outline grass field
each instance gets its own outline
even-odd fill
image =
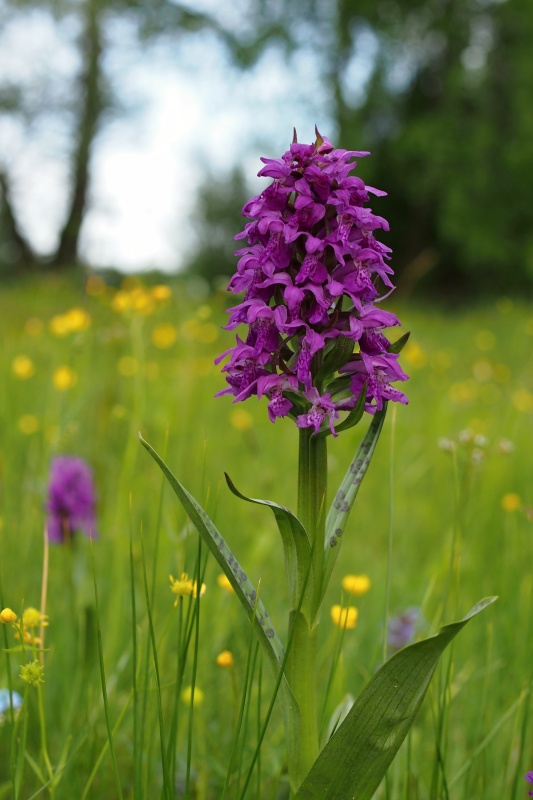
[[[235,762],[243,767],[230,775],[227,798],[239,797],[273,687],[270,676],[252,656],[249,628],[234,596],[216,582],[221,570],[208,558],[197,640],[187,602],[174,609],[168,575],[193,574],[198,557],[197,536],[138,438],[138,431],[165,457],[172,470],[208,510],[262,595],[280,633],[285,634],[281,544],[271,514],[230,495],[222,476],[226,470],[243,493],[296,507],[297,430],[289,419],[270,424],[263,401],[238,404],[213,395],[226,384],[212,358],[232,345],[232,334],[222,330],[225,297],[196,300],[182,283],[153,289],[130,279],[117,292],[93,278],[86,287],[57,279],[3,287],[0,299],[2,337],[0,606],[19,610],[40,605],[46,489],[50,460],[59,453],[80,456],[93,466],[98,494],[98,537],[93,546],[99,605],[96,613],[89,541],[80,536],[72,546],[50,545],[44,686],[29,693],[27,742],[19,797],[106,798],[124,797],[165,798],[160,738],[162,732],[175,797],[220,798],[225,783],[249,655],[255,665]],[[468,309],[442,312],[433,307],[411,306],[394,309],[413,335],[400,360],[411,378],[406,388],[411,403],[391,413],[350,519],[325,607],[340,602],[342,575],[367,573],[371,590],[358,600],[358,627],[346,631],[326,710],[326,720],[347,692],[357,695],[382,659],[385,619],[415,605],[422,609],[416,635],[434,634],[440,624],[461,618],[482,596],[499,595],[499,601],[470,623],[442,662],[417,721],[377,796],[394,800],[516,800],[528,796],[523,774],[533,768],[531,713],[533,570],[533,309],[507,297]],[[275,711],[246,798],[287,797],[282,721]],[[330,494],[339,485],[368,420],[329,443]],[[7,714],[0,728],[0,798],[14,797],[10,768],[12,726]],[[0,686],[25,691],[18,670],[27,655],[10,652],[0,659]],[[324,614],[320,641],[324,687],[340,632]],[[108,703],[107,717],[102,697],[96,617],[101,631]],[[195,670],[197,687],[192,720],[186,692]],[[233,653],[234,667],[217,667],[216,656],[227,648]],[[188,624],[193,633],[185,672],[180,667]],[[0,626],[2,647],[16,646],[10,627]],[[46,747],[39,719],[38,697],[42,697]],[[109,750],[106,718],[113,729],[113,751]],[[154,666],[151,633],[156,643],[157,675]],[[385,589],[390,568],[389,608]],[[130,536],[134,586],[131,590]]]

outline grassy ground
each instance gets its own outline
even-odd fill
[[[103,655],[116,761],[123,797],[160,797],[163,780],[160,751],[160,724],[165,741],[176,742],[176,797],[219,798],[224,784],[249,652],[249,632],[235,597],[216,583],[220,570],[208,559],[196,651],[197,683],[203,694],[189,727],[189,706],[180,697],[192,680],[193,657],[182,676],[177,665],[186,625],[186,604],[175,610],[167,576],[193,572],[198,553],[197,538],[137,437],[138,431],[165,456],[174,472],[206,507],[260,591],[281,634],[285,623],[280,541],[269,513],[231,496],[222,480],[224,469],[244,493],[296,507],[297,428],[287,420],[270,425],[263,401],[233,405],[229,398],[213,399],[224,382],[212,358],[232,344],[232,334],[219,330],[225,319],[222,296],[198,301],[177,283],[170,295],[129,282],[119,293],[94,280],[85,289],[59,279],[4,288],[0,296],[1,362],[1,604],[15,609],[40,605],[46,484],[51,457],[64,453],[84,457],[94,468],[99,498],[99,538],[93,543]],[[413,606],[422,607],[418,635],[433,634],[441,623],[462,617],[480,597],[496,594],[501,599],[462,633],[435,678],[419,717],[378,796],[393,799],[514,800],[528,795],[522,775],[533,766],[533,741],[528,721],[532,667],[533,450],[533,309],[506,298],[471,309],[445,313],[420,307],[394,309],[413,334],[401,360],[410,377],[408,406],[390,415],[346,532],[326,606],[340,602],[343,574],[368,573],[373,586],[359,601],[359,625],[346,633],[325,718],[348,692],[356,695],[382,659],[385,617]],[[62,779],[51,793],[56,798],[119,797],[108,741],[101,689],[89,542],[80,538],[73,548],[51,546],[49,567],[44,702],[48,751],[53,766],[65,757]],[[284,796],[284,746],[280,718],[274,713],[248,798]],[[31,798],[43,786],[43,751],[36,692],[29,697],[28,752],[20,797]],[[255,669],[242,762],[246,770],[272,690],[269,675]],[[339,483],[361,436],[362,424],[329,444],[330,493]],[[0,725],[0,797],[12,797],[9,761],[11,724]],[[325,613],[321,627],[324,686],[338,631]],[[22,655],[0,659],[0,688],[6,686],[9,668],[15,690],[23,692],[18,670]],[[161,689],[157,692],[142,567],[146,568]],[[231,649],[236,664],[231,669],[216,667],[216,657],[223,649]],[[134,708],[130,698],[134,667],[143,701]],[[136,623],[132,625],[130,535],[135,582]],[[390,566],[390,598],[385,609],[387,571]],[[12,632],[4,625],[0,633],[13,646]],[[227,797],[237,797],[235,774]]]

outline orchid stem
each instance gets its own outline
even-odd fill
[[[325,437],[313,435],[310,429],[300,429],[298,501],[298,516],[308,534],[311,546],[311,568],[314,575],[313,585],[315,589],[310,598],[305,600],[300,610],[291,609],[290,625],[294,630],[294,639],[287,663],[287,678],[297,703],[299,718],[297,727],[299,739],[294,749],[297,754],[295,763],[289,764],[289,775],[292,789],[296,790],[311,768],[319,753],[317,694],[316,645],[324,554],[325,512],[327,481],[327,450]]]

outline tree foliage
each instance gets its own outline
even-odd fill
[[[423,279],[456,295],[469,291],[510,291],[533,286],[533,153],[528,144],[533,134],[533,116],[529,99],[533,90],[533,63],[528,55],[533,34],[533,6],[526,0],[392,0],[354,4],[338,0],[339,68],[330,78],[334,89],[340,142],[368,147],[377,155],[362,166],[368,181],[390,192],[381,208],[391,223],[390,242],[394,248],[396,269],[404,269],[404,287]],[[365,35],[374,45],[373,65],[363,103],[353,104],[342,81],[357,45]]]
[[[182,37],[208,31],[226,45],[236,63],[243,67],[253,64],[271,37],[286,40],[280,5],[258,0],[246,4],[246,13],[239,17],[237,25],[215,5],[212,12],[196,11],[193,5],[166,0],[14,0],[3,0],[0,4],[0,22],[5,35],[9,36],[10,27],[23,25],[38,15],[42,24],[57,28],[58,36],[70,41],[78,65],[54,76],[43,67],[30,81],[0,73],[0,121],[8,119],[20,140],[41,135],[47,127],[62,127],[66,143],[63,154],[68,185],[63,216],[58,227],[55,246],[47,253],[38,252],[28,236],[17,198],[15,160],[4,147],[0,155],[0,269],[17,271],[42,267],[61,268],[76,265],[80,258],[80,234],[91,200],[91,181],[92,161],[98,136],[113,117],[121,112],[121,98],[115,95],[112,75],[108,66],[113,48],[113,38],[108,32],[117,21],[134,34],[140,58],[149,43],[164,40],[175,44]]]
[[[529,55],[533,34],[533,5],[527,0],[349,0],[254,0],[250,2],[213,4],[210,13],[195,10],[195,4],[170,0],[0,0],[0,15],[4,26],[38,12],[50,18],[56,26],[68,26],[76,46],[78,65],[63,82],[41,80],[40,86],[11,82],[0,74],[0,118],[9,118],[34,136],[43,120],[62,119],[66,130],[69,189],[55,247],[48,253],[36,255],[20,213],[12,164],[0,155],[0,260],[14,264],[62,266],[78,261],[80,234],[90,201],[91,165],[97,138],[120,108],[108,66],[112,42],[108,32],[111,23],[121,20],[134,32],[140,53],[152,41],[178,42],[181,37],[208,32],[224,42],[234,63],[248,68],[273,41],[287,61],[301,51],[318,66],[335,131],[315,120],[341,147],[372,150],[373,158],[361,161],[360,172],[365,181],[388,191],[389,197],[379,202],[379,211],[392,222],[387,241],[394,249],[395,268],[403,274],[399,285],[407,291],[420,283],[460,295],[471,290],[514,291],[533,288],[533,113],[530,100],[533,89],[533,61]],[[201,193],[197,218],[205,218],[207,234],[202,232],[192,268],[211,276],[229,271],[227,249],[216,264],[219,233],[230,236],[227,205],[239,208],[243,193],[232,179],[221,186],[215,181]],[[287,76],[287,91],[298,92]]]

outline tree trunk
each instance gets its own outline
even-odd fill
[[[84,56],[84,67],[79,83],[82,102],[75,139],[72,169],[72,187],[68,214],[60,235],[60,241],[56,252],[50,263],[50,267],[59,268],[74,267],[78,262],[79,238],[87,207],[88,196],[90,159],[105,102],[102,87],[102,70],[101,66],[102,44],[102,0],[86,0],[84,9],[85,27],[82,39],[82,52]]]
[[[4,262],[3,272],[30,268],[35,266],[36,258],[32,248],[20,229],[17,222],[11,199],[11,190],[8,177],[4,172],[0,171],[0,188],[1,192],[0,205],[0,231],[4,246],[8,251],[0,261]]]

